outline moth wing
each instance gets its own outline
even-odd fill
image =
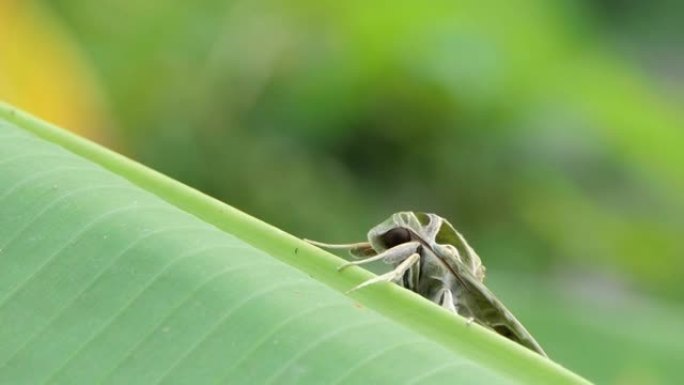
[[[442,223],[435,237],[435,241],[440,244],[449,244],[455,247],[458,251],[463,263],[471,275],[472,274],[480,282],[484,282],[485,272],[485,268],[479,256],[467,242],[464,236],[453,227],[447,220],[442,218]]]
[[[479,323],[490,328],[499,334],[528,348],[546,357],[546,353],[532,336],[512,313],[512,312],[505,307],[501,301],[497,299],[493,292],[469,273],[458,275],[458,282],[462,284],[466,293],[459,298],[459,302],[467,307]],[[452,263],[460,263],[457,261],[452,261]]]

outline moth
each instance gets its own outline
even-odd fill
[[[481,325],[546,357],[545,352],[532,336],[516,318],[483,283],[485,275],[485,269],[480,258],[459,232],[446,220],[434,214],[419,212],[399,212],[372,228],[368,233],[368,241],[349,244],[328,244],[308,240],[311,244],[328,249],[348,249],[352,255],[361,260],[345,263],[338,270],[379,260],[394,266],[393,270],[366,281],[350,290],[354,291],[372,284],[383,282],[394,282],[453,312]]]

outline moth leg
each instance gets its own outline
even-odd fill
[[[374,256],[362,260],[344,263],[343,265],[339,266],[337,270],[340,271],[345,269],[351,266],[364,264],[375,261],[382,260],[386,263],[399,263],[415,253],[420,246],[420,242],[407,242],[386,250]]]
[[[466,319],[466,327],[468,327],[474,323],[476,319],[475,318],[469,308],[463,305],[456,304],[455,306],[456,312],[457,314]]]
[[[383,259],[385,257],[383,253],[361,260],[357,261],[347,262],[341,265],[337,268],[337,271],[341,271],[351,266],[356,266],[367,263]]]
[[[440,305],[450,311],[457,314],[457,310],[454,304],[453,294],[452,294],[451,290],[445,288],[442,292],[440,299]]]
[[[395,269],[389,272],[368,280],[355,287],[351,289],[346,292],[347,294],[373,284],[384,282],[390,282],[398,280],[403,277],[404,273],[412,267],[416,263],[420,260],[420,255],[416,253],[413,253],[396,267]]]

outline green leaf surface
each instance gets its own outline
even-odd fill
[[[350,384],[354,383],[431,384],[449,383],[488,384],[528,383],[580,384],[586,381],[563,368],[476,325],[466,326],[462,319],[395,285],[376,285],[347,297],[343,291],[371,276],[361,268],[337,273],[340,259],[132,161],[0,103],[0,359],[0,383],[122,383]],[[296,202],[289,209],[297,216]]]

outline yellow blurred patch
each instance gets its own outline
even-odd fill
[[[46,9],[33,1],[7,0],[0,3],[0,81],[0,99],[32,113],[46,120],[84,136],[106,144],[111,141],[106,128],[109,118],[102,100],[102,95],[92,70],[74,42],[51,13]]]

